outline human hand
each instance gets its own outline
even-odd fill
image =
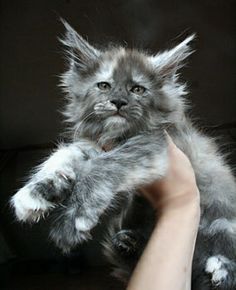
[[[191,164],[188,158],[174,143],[170,136],[167,133],[167,138],[169,146],[168,149],[169,161],[169,165],[166,176],[161,180],[157,181],[141,190],[145,197],[152,203],[153,207],[157,209],[159,214],[160,213],[181,209],[187,206],[194,206],[199,207],[199,199],[200,201],[199,192],[196,183],[195,175]]]
[[[200,217],[200,203],[199,192],[196,183],[194,172],[190,162],[186,155],[174,144],[171,138],[167,134],[167,138],[169,145],[168,149],[169,161],[169,165],[166,176],[162,180],[157,181],[141,190],[156,210],[157,215],[157,223],[153,230],[152,234],[144,251],[134,271],[129,283],[127,290],[148,289],[191,289],[191,274],[193,254],[197,235]],[[173,244],[173,236],[175,240]]]

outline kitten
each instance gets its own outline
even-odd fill
[[[68,24],[64,23],[67,31],[66,36],[62,41],[66,47],[69,61],[68,71],[62,76],[62,85],[66,93],[68,102],[65,111],[65,116],[71,127],[71,143],[61,145],[40,167],[25,186],[14,195],[11,200],[18,220],[33,222],[37,221],[46,213],[53,209],[57,217],[52,227],[51,237],[65,253],[90,237],[90,232],[97,224],[103,214],[109,212],[110,223],[104,247],[105,254],[115,267],[115,275],[124,280],[128,279],[151,233],[154,222],[153,210],[147,202],[134,192],[138,188],[164,176],[168,167],[167,144],[164,132],[166,129],[177,145],[189,158],[195,171],[197,183],[201,194],[201,219],[193,263],[193,289],[236,289],[236,191],[235,180],[229,167],[215,145],[214,141],[197,130],[192,124],[186,113],[187,106],[184,97],[186,93],[186,86],[178,81],[178,72],[186,58],[192,53],[189,44],[195,36],[189,37],[172,49],[153,55],[133,49],[128,49],[121,47],[111,47],[102,51],[93,47],[72,29]],[[116,209],[116,213],[112,213],[110,209]],[[102,150],[109,147],[109,151]]]

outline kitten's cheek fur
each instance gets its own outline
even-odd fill
[[[29,187],[25,186],[14,195],[11,200],[11,206],[14,208],[17,219],[24,222],[27,221],[32,222],[36,222],[47,212],[51,209],[54,208],[54,204],[50,202],[47,201],[39,196],[33,196],[31,195],[31,191]]]

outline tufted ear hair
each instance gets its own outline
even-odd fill
[[[84,69],[90,64],[97,60],[97,59],[100,55],[102,53],[91,45],[74,30],[64,19],[61,19],[61,20],[65,27],[66,31],[64,38],[59,38],[60,41],[65,45],[67,49],[67,53],[69,57],[71,64],[75,65],[78,69]]]
[[[194,52],[189,45],[190,42],[195,38],[195,34],[193,34],[185,39],[185,40],[176,46],[172,49],[162,52],[150,57],[150,60],[156,70],[160,76],[164,78],[168,77],[172,77],[180,68],[184,66],[184,65],[183,61],[190,55]]]

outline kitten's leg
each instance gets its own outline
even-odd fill
[[[201,196],[201,217],[193,264],[193,289],[198,290],[202,282],[208,280],[210,285],[208,289],[227,290],[236,289],[236,185],[234,177],[228,166],[224,165],[222,160],[217,159],[217,154],[204,160],[200,158],[198,163],[194,159],[195,171]],[[207,287],[207,283],[206,281],[204,287]]]
[[[127,206],[127,202],[122,203],[122,209],[119,216],[115,217],[109,221],[104,240],[102,243],[103,247],[103,252],[106,257],[113,267],[112,275],[124,282],[128,282],[137,263],[147,243],[155,225],[156,216],[156,212],[147,200],[137,192],[132,198],[132,202]],[[123,212],[124,208],[128,208],[125,213]]]
[[[200,254],[202,260],[199,264],[202,266],[193,266],[193,272],[192,289],[195,290],[201,289],[208,290],[214,289],[221,290],[232,290],[236,289],[236,264],[234,258],[228,259],[226,255],[215,254],[218,252],[213,251],[209,256],[209,251],[204,257]],[[214,248],[214,241],[211,240],[211,244]],[[219,239],[216,236],[215,239]],[[218,253],[220,252],[222,253],[221,249]]]
[[[55,205],[65,199],[72,189],[80,169],[84,160],[86,160],[95,153],[98,149],[89,142],[85,140],[81,140],[81,142],[62,146],[55,152],[37,169],[35,174],[33,174],[28,183],[22,188],[12,197],[11,202],[12,205],[15,210],[16,216],[19,221],[26,221],[33,222],[37,221],[48,211],[55,207]]]
[[[231,290],[236,289],[236,224],[235,213],[229,208],[225,208],[225,204],[217,203],[210,206],[203,215],[195,251],[193,266],[193,290],[198,290],[201,284],[201,289]]]
[[[52,237],[56,242],[58,246],[67,251],[70,247],[74,247],[78,243],[88,238],[90,230],[97,224],[100,217],[110,206],[115,197],[118,198],[117,192],[130,190],[151,182],[164,176],[168,165],[167,154],[167,146],[164,133],[160,131],[159,136],[146,135],[142,135],[132,138],[123,145],[109,152],[103,153],[86,164],[90,169],[88,174],[84,179],[77,181],[72,195],[69,199],[66,208],[61,210],[60,218],[57,220],[52,229]]]
[[[122,229],[111,236],[109,235],[103,243],[104,250],[103,251],[108,260],[113,266],[113,270],[112,275],[122,281],[127,282],[129,279],[142,253],[147,242],[146,238],[143,235],[139,230],[131,229]]]

